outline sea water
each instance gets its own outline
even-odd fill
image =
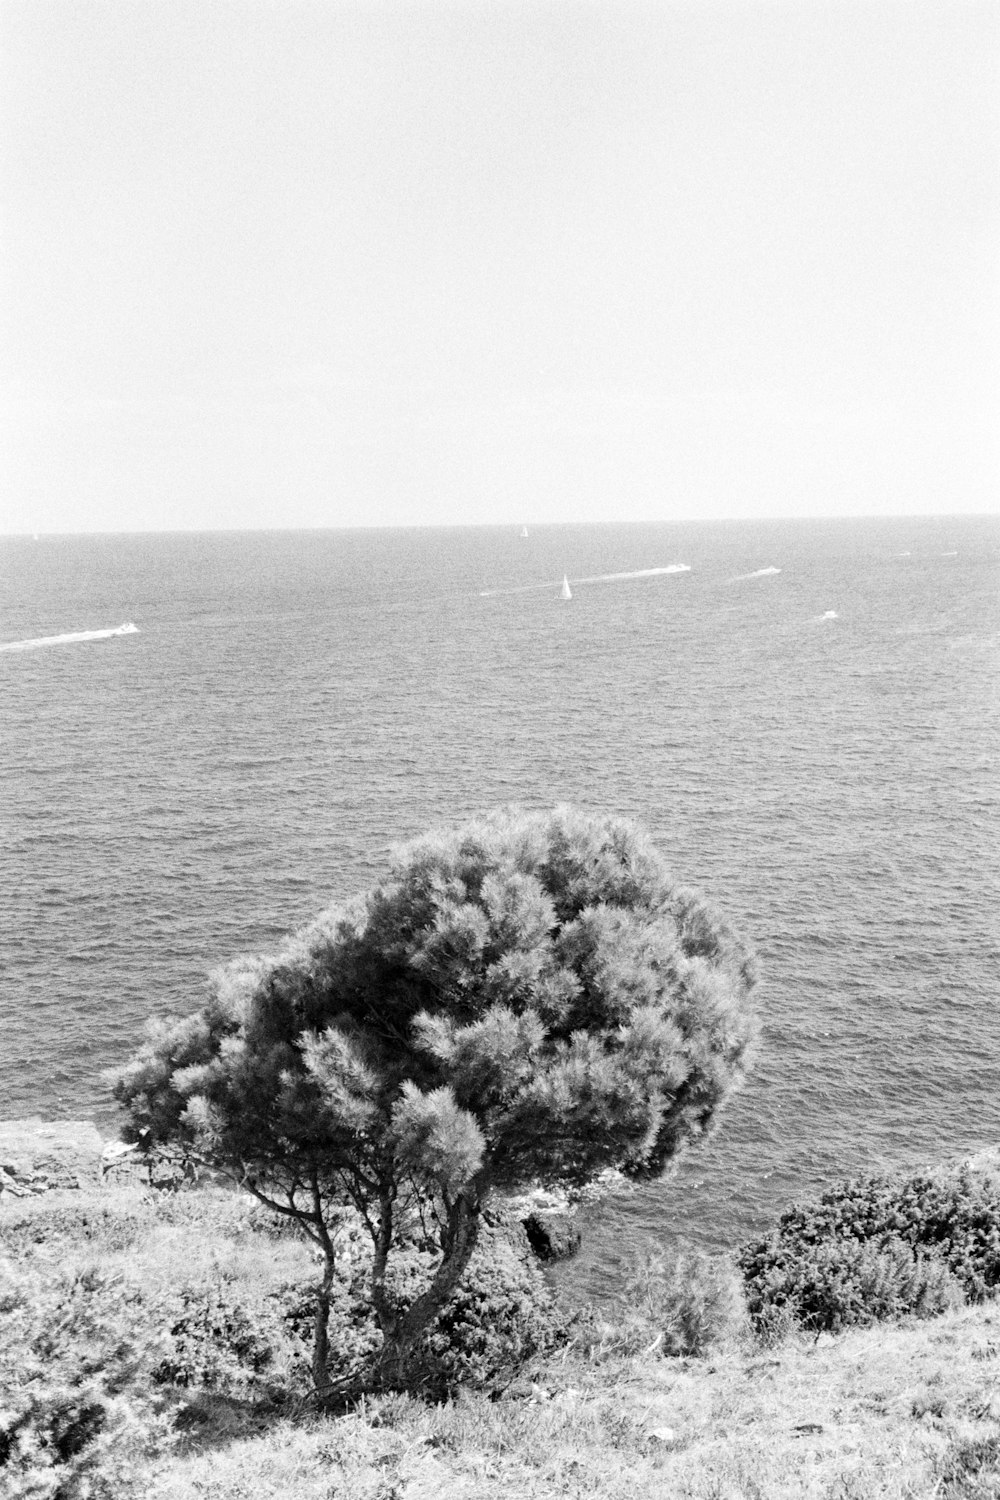
[[[756,944],[762,967],[763,1046],[755,1071],[711,1140],[691,1152],[669,1179],[588,1209],[584,1255],[572,1275],[599,1292],[623,1253],[647,1237],[732,1246],[771,1221],[785,1203],[853,1172],[911,1166],[993,1145],[1000,1137],[1000,971],[997,735],[1000,704],[1000,523],[982,518],[693,525],[444,529],[7,538],[0,542],[0,643],[32,648],[0,652],[0,974],[0,1116],[92,1117],[110,1133],[116,1118],[101,1073],[136,1047],[146,1018],[199,1006],[208,970],[240,952],[266,950],[324,906],[373,884],[399,840],[502,803],[542,809],[563,801],[638,818],[651,829],[681,879],[700,886]],[[116,629],[127,620],[137,631],[83,642],[64,637]]]

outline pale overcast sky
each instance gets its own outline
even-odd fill
[[[523,0],[370,0],[2,0],[3,441],[0,531],[117,530],[996,511],[1000,380],[1000,9],[995,0]]]

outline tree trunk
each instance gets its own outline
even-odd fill
[[[314,1237],[320,1244],[323,1254],[323,1278],[316,1298],[312,1358],[312,1374],[314,1389],[322,1394],[330,1389],[329,1368],[329,1322],[331,1293],[335,1276],[336,1257],[334,1241],[324,1215],[324,1204],[317,1171],[313,1166],[310,1185],[313,1199]]]
[[[393,1231],[393,1195],[384,1190],[380,1196],[378,1227],[374,1238],[371,1280],[371,1301],[384,1340],[392,1338],[399,1324],[399,1318],[387,1294],[386,1278]]]
[[[373,1385],[379,1390],[408,1390],[413,1382],[413,1359],[420,1339],[446,1303],[467,1267],[478,1240],[481,1198],[477,1191],[469,1190],[459,1195],[449,1213],[444,1240],[444,1255],[430,1284],[415,1300],[405,1314],[382,1325],[383,1344],[372,1370]]]
[[[314,1315],[313,1343],[311,1369],[314,1389],[321,1393],[330,1387],[329,1370],[329,1330],[330,1296],[334,1278],[334,1259],[327,1255],[324,1260],[324,1271],[322,1283],[317,1293]]]

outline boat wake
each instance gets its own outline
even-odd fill
[[[38,649],[51,646],[106,640],[111,638],[139,633],[138,627],[133,622],[125,622],[121,627],[99,630],[67,633],[51,636],[0,644],[0,652],[8,652]]]
[[[572,584],[587,584],[616,581],[624,581],[649,577],[683,573],[691,571],[690,565],[677,563],[667,566],[581,577],[573,580]],[[558,579],[550,582],[484,590],[479,591],[479,598],[511,595],[525,592],[561,589],[562,585]]]
[[[736,576],[729,581],[732,583],[740,582],[760,577],[776,575],[782,571],[779,567],[769,566],[745,574]]]
[[[575,581],[585,584],[612,581],[623,581],[640,578],[682,573],[691,571],[690,565],[677,563],[665,566],[624,572],[618,572],[581,578]]]

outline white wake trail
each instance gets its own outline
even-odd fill
[[[622,572],[618,572],[584,577],[570,581],[584,584],[608,581],[621,581],[647,577],[682,573],[691,571],[690,565],[677,563],[665,566]]]
[[[666,566],[574,578],[568,580],[572,585],[598,583],[608,581],[623,581],[648,577],[685,573],[691,571],[690,565],[677,563]],[[555,580],[550,582],[484,590],[480,591],[479,597],[491,597],[511,595],[525,592],[557,589],[561,588],[562,580]]]
[[[133,622],[126,622],[121,627],[99,630],[67,633],[51,636],[0,644],[0,652],[8,652],[30,650],[61,645],[106,640],[111,638],[139,633],[138,627]]]
[[[732,578],[729,583],[751,580],[755,578],[780,574],[782,570],[778,567],[773,566],[769,566]]]

